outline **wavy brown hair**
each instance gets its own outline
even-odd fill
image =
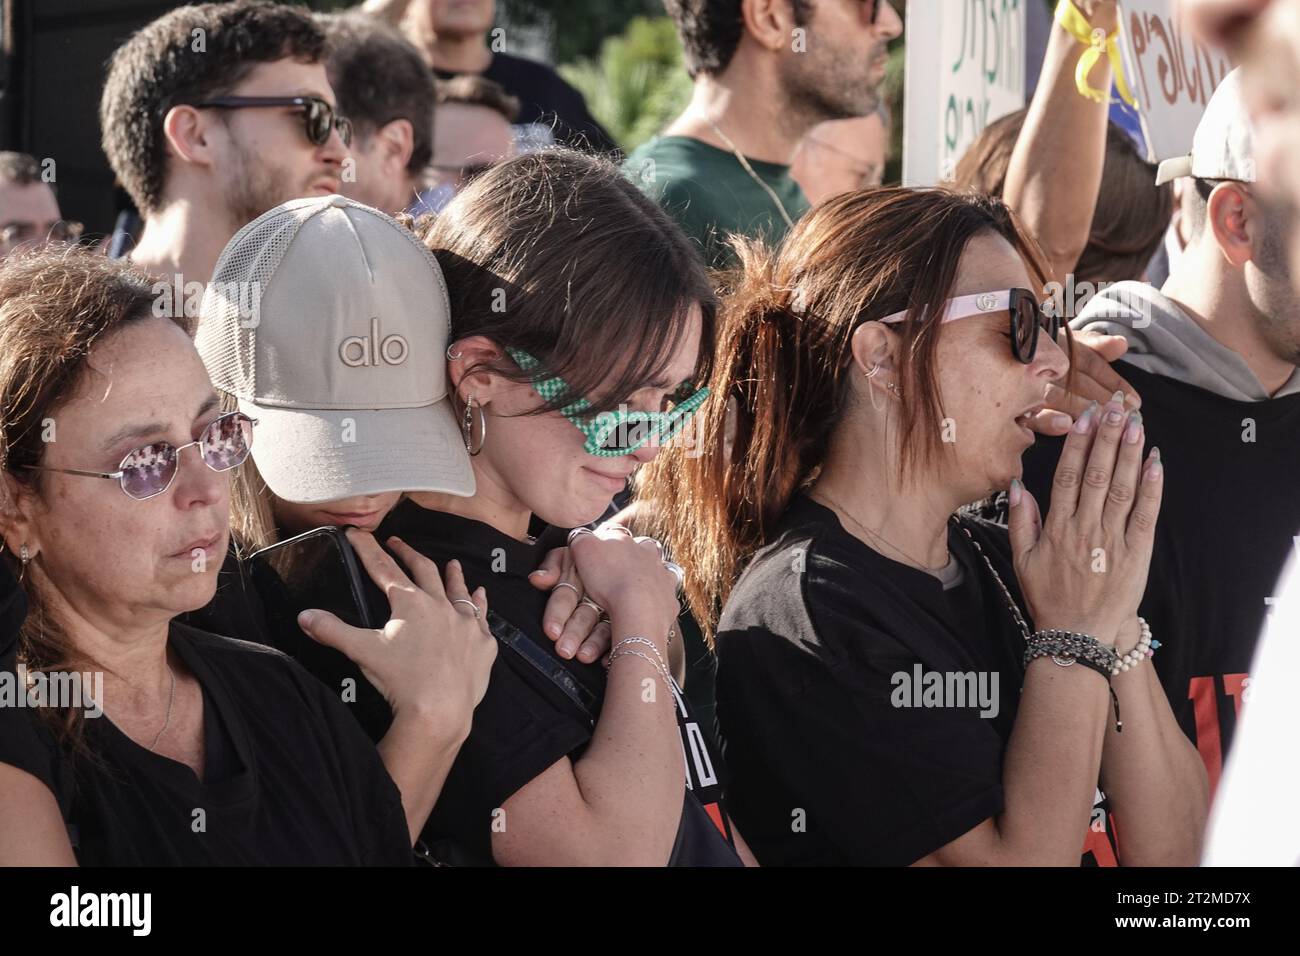
[[[14,506],[8,486],[24,486],[41,494],[43,473],[26,466],[41,464],[46,449],[45,426],[82,383],[91,348],[126,325],[154,315],[152,281],[123,262],[110,260],[88,248],[50,247],[16,254],[0,262],[0,461],[7,487],[0,490],[0,517],[8,518]],[[30,575],[25,575],[13,549],[22,543],[9,541],[3,559],[23,584],[29,611],[19,635],[17,660],[31,672],[71,669],[87,661],[77,653],[62,623],[49,611],[47,598]],[[42,707],[39,714],[51,724],[57,739],[71,750],[80,749],[80,711]]]
[[[901,479],[913,479],[942,454],[941,413],[934,361],[940,325],[921,316],[938,315],[951,294],[962,255],[970,239],[987,232],[1002,236],[1018,251],[1042,293],[1048,274],[1042,253],[1001,200],[940,189],[887,188],[840,194],[805,215],[775,251],[747,239],[734,242],[740,263],[721,305],[709,401],[700,412],[701,455],[670,447],[640,472],[637,495],[651,506],[637,513],[667,543],[687,573],[686,591],[692,611],[710,638],[721,609],[747,557],[767,542],[795,494],[817,476],[849,394],[851,333],[861,324],[906,309],[909,314],[900,327],[899,381],[904,398],[900,403]]]

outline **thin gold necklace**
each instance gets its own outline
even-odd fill
[[[731,139],[725,134],[714,120],[706,113],[705,118],[716,134],[730,149],[735,157],[749,176],[769,197],[776,207],[788,228],[793,228],[794,224],[775,191],[757,175],[750,164]]]
[[[822,492],[816,494],[832,506],[836,511],[846,517],[857,527],[874,540],[882,543],[892,550],[906,558],[913,566],[932,574],[936,574],[948,566],[952,560],[951,552],[945,547],[946,561],[938,567],[932,567],[917,559],[908,552],[891,542],[878,532],[868,528],[854,517],[851,512]]]

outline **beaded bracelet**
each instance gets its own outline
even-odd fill
[[[1145,659],[1153,656],[1155,650],[1161,646],[1160,642],[1152,639],[1152,634],[1149,625],[1140,615],[1137,619],[1140,627],[1140,637],[1134,648],[1119,657],[1117,663],[1112,671],[1112,675],[1117,675],[1123,671],[1127,671],[1138,666]]]
[[[1113,648],[1103,645],[1092,636],[1064,630],[1050,629],[1035,632],[1026,643],[1024,663],[1028,665],[1029,661],[1040,655],[1073,659],[1087,664],[1108,676],[1117,663],[1118,656]]]
[[[1112,674],[1119,658],[1114,648],[1103,645],[1092,636],[1064,630],[1050,629],[1036,632],[1026,642],[1024,664],[1027,669],[1032,660],[1041,657],[1050,657],[1054,664],[1064,667],[1079,663],[1096,672],[1106,680],[1114,711],[1116,733],[1123,732],[1118,699],[1111,681]]]

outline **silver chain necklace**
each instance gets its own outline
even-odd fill
[[[1000,589],[1007,603],[1008,608],[1025,641],[1028,642],[1031,636],[1028,626],[1015,601],[1012,597],[1007,586],[980,545],[975,539],[967,527],[954,517],[953,519],[972,544]]]
[[[952,560],[951,552],[946,549],[947,558],[944,564],[938,567],[931,567],[918,560],[906,551],[886,539],[877,532],[867,527],[859,521],[846,509],[840,505],[823,492],[818,492],[819,496],[834,507],[838,512],[843,514],[856,526],[870,537],[906,558],[910,563],[920,569],[932,574],[942,571]]]
[[[174,671],[168,663],[167,666],[171,680],[170,689],[169,700],[164,723],[162,727],[155,736],[152,742],[147,749],[153,752],[162,736],[168,729],[173,712],[176,690],[176,679]],[[103,710],[103,706],[101,702],[100,708]]]
[[[727,145],[748,175],[769,197],[779,212],[787,227],[792,229],[794,224],[774,190],[757,175],[750,164],[731,139],[726,135],[712,118],[705,113],[705,119],[720,139]]]

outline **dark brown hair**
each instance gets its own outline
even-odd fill
[[[698,73],[715,74],[723,72],[731,62],[745,30],[742,9],[742,0],[664,0],[664,7],[676,27],[682,44],[685,64],[689,74],[693,79]],[[810,18],[812,4],[807,0],[789,0],[797,27],[806,25]]]
[[[516,122],[520,113],[521,105],[518,98],[509,94],[500,84],[481,76],[470,74],[462,74],[437,83],[437,104],[459,104],[485,107],[494,110],[511,123]]]
[[[1173,212],[1172,184],[1155,186],[1156,167],[1142,159],[1129,135],[1113,122],[1108,122],[1102,178],[1086,246],[1072,271],[1078,281],[1109,282],[1141,279],[1164,236]],[[1002,198],[1011,157],[1028,111],[1023,109],[998,119],[985,128],[957,163],[952,188],[961,191],[971,191]]]
[[[406,169],[412,176],[421,173],[431,160],[433,152],[434,78],[421,53],[395,29],[369,15],[351,13],[332,15],[318,15],[318,20],[326,30],[330,46],[326,68],[340,113],[350,119],[359,138],[366,139],[383,126],[397,119],[406,119],[412,126],[412,150]]]
[[[45,451],[44,426],[75,392],[85,372],[87,357],[96,343],[130,323],[153,315],[154,296],[150,280],[121,261],[115,261],[81,247],[21,251],[0,263],[0,466],[11,481],[39,490],[41,473],[24,466],[40,464]],[[32,672],[64,669],[79,662],[63,625],[50,614],[40,589],[23,570],[10,547],[2,557],[16,577],[22,575],[29,611],[19,635],[18,660]],[[40,708],[62,742],[78,745],[79,711]],[[0,488],[0,508],[8,513],[15,505]]]
[[[236,87],[256,65],[289,58],[308,63],[320,62],[328,51],[324,33],[307,10],[286,4],[240,0],[230,3],[209,3],[177,7],[134,33],[111,57],[100,105],[102,144],[112,169],[142,213],[154,212],[161,203],[166,172],[166,155],[163,122],[171,107],[220,95]]]
[[[435,218],[421,224],[422,237],[441,265],[450,296],[452,341],[481,334],[501,346],[521,349],[540,361],[548,374],[561,377],[571,388],[536,411],[558,410],[581,396],[592,400],[591,414],[616,407],[662,374],[685,330],[693,304],[703,312],[700,377],[706,376],[716,302],[703,262],[679,227],[607,160],[564,149],[551,149],[506,160],[478,177]],[[490,369],[514,381],[529,382],[534,379],[505,356]]]
[[[899,329],[901,468],[907,478],[941,454],[940,410],[934,360],[940,324],[920,317],[939,314],[950,295],[964,250],[974,236],[991,233],[1004,237],[1017,251],[1040,286],[1048,280],[1042,253],[999,199],[935,189],[882,188],[841,194],[806,213],[774,252],[751,240],[735,242],[740,263],[733,290],[723,300],[708,402],[700,412],[701,455],[670,447],[642,470],[637,491],[651,503],[651,531],[664,539],[687,572],[687,594],[693,612],[709,635],[746,557],[766,542],[796,492],[817,476],[849,395],[850,339],[857,326],[902,310],[910,312]],[[735,405],[734,443],[729,456],[723,453],[729,402]]]

